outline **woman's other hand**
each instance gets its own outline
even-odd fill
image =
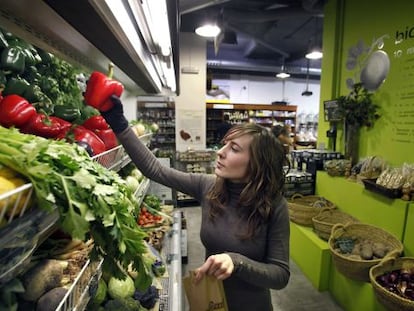
[[[197,283],[206,275],[210,275],[215,277],[220,280],[224,280],[228,278],[232,273],[234,269],[234,265],[231,257],[227,254],[226,253],[214,255],[208,257],[204,264],[195,270],[195,282]]]

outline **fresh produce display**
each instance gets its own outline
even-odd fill
[[[414,301],[414,271],[409,269],[400,269],[398,270],[394,270],[378,276],[376,277],[376,281],[382,286],[389,291],[402,297]]]
[[[28,309],[42,311],[55,309],[66,295],[71,285],[89,258],[94,264],[103,259],[102,272],[110,278],[101,279],[95,296],[89,305],[107,310],[143,310],[154,306],[159,297],[157,288],[152,286],[154,277],[163,277],[167,271],[163,259],[150,249],[159,250],[171,217],[163,212],[160,199],[153,195],[146,195],[140,208],[135,194],[143,178],[142,173],[134,166],[130,166],[127,177],[109,170],[90,157],[117,147],[118,143],[116,136],[99,112],[112,108],[111,95],[122,96],[123,85],[112,79],[113,65],[108,76],[95,71],[88,77],[86,90],[80,87],[82,73],[75,67],[49,53],[31,45],[10,33],[0,29],[0,194],[12,191],[30,182],[34,193],[33,198],[27,202],[25,193],[0,201],[0,227],[7,219],[12,220],[22,209],[35,203],[38,207],[47,211],[59,212],[59,234],[50,236],[38,246],[36,226],[28,218],[26,229],[21,239],[12,238],[13,246],[0,248],[1,274],[19,264],[24,257],[27,262],[12,281],[0,288],[0,309]],[[158,131],[158,124],[144,124],[138,122],[139,136]],[[7,226],[2,232],[7,235],[11,226]],[[145,220],[144,229],[138,224]],[[91,278],[89,271],[85,278]]]
[[[133,194],[128,188],[125,181],[116,173],[105,168],[90,158],[86,151],[77,145],[57,140],[50,140],[40,137],[21,133],[16,129],[7,129],[0,126],[0,163],[9,167],[28,178],[31,182],[36,194],[38,205],[47,210],[59,209],[60,218],[60,227],[74,239],[86,240],[92,238],[95,244],[90,254],[92,259],[104,258],[103,270],[109,271],[111,275],[123,278],[122,266],[125,270],[131,265],[133,269],[144,274],[151,269],[150,265],[146,267],[142,255],[146,250],[144,239],[146,235],[135,222],[140,209]]]
[[[76,128],[95,115],[99,117],[99,111],[85,103],[77,78],[82,74],[80,70],[53,55],[31,45],[8,32],[0,31],[4,45],[0,44],[0,125],[8,128],[13,127],[19,128],[23,133],[32,134],[51,139],[63,139],[71,142],[82,141],[86,149],[92,150],[91,155],[96,155],[117,146],[118,142],[115,135],[108,125],[104,128],[94,128],[90,125],[86,131]],[[121,95],[122,91],[122,84],[112,80],[111,84],[116,86],[115,94]],[[86,98],[95,98],[97,94],[89,94]],[[97,83],[90,84],[99,87]],[[94,135],[88,134],[90,130]],[[93,146],[88,147],[91,142]]]

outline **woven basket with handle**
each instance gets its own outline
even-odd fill
[[[343,254],[337,251],[335,247],[335,243],[337,239],[347,237],[359,240],[369,240],[373,242],[379,242],[384,244],[388,250],[388,254],[392,253],[399,256],[403,251],[403,243],[392,234],[381,228],[369,224],[359,223],[352,223],[348,224],[336,224],[332,229],[328,244],[334,264],[337,270],[345,276],[351,279],[364,282],[369,282],[369,271],[372,266],[379,264],[382,259],[380,258],[376,258],[368,260],[356,259],[347,254]]]
[[[414,301],[407,298],[401,296],[388,290],[382,286],[376,281],[377,277],[389,272],[396,270],[406,269],[414,272],[414,257],[396,257],[388,256],[378,264],[372,267],[369,272],[370,281],[372,285],[377,300],[389,310],[394,311],[414,311]]]
[[[295,194],[288,200],[289,214],[290,220],[300,225],[312,227],[313,225],[312,218],[318,214],[324,208],[332,209],[336,208],[335,204],[331,202],[323,197],[314,195],[309,195]]]
[[[318,215],[317,215],[312,218],[313,226],[315,233],[322,239],[327,241],[329,239],[333,226],[338,223],[343,224],[359,222],[356,218],[338,209],[325,208],[320,211]]]

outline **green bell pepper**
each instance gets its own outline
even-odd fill
[[[43,50],[39,48],[37,48],[38,55],[39,55],[41,59],[41,63],[45,64],[49,64],[53,62],[52,61],[54,57],[54,55]]]
[[[12,46],[3,49],[0,59],[0,66],[3,70],[8,71],[10,71],[19,74],[23,73],[25,68],[25,56],[23,52],[22,52],[20,48]]]
[[[78,124],[83,124],[84,122],[85,121],[93,116],[101,115],[100,114],[100,112],[95,108],[91,106],[84,104],[83,103],[80,109],[81,114],[79,119],[77,121],[80,123]]]
[[[39,99],[39,95],[41,92],[41,90],[39,86],[34,84],[30,84],[26,89],[22,96],[27,100],[32,103],[37,102]]]
[[[4,90],[3,89],[3,94],[4,96],[12,94],[18,95],[23,97],[23,94],[27,91],[30,86],[30,85],[25,79],[14,77],[8,79],[7,83]]]
[[[33,45],[32,45],[21,39],[16,37],[11,40],[9,40],[9,46],[19,48],[24,55],[25,57],[25,66],[27,67],[36,65],[41,62],[41,59]]]
[[[71,122],[79,118],[80,116],[80,110],[76,107],[64,105],[55,105],[54,108],[54,116],[58,117],[67,121]]]
[[[36,98],[32,103],[32,105],[36,108],[37,112],[42,112],[47,115],[50,116],[54,115],[54,105],[50,98],[42,92],[38,86],[34,88],[36,90],[34,94]]]
[[[38,71],[36,66],[26,66],[25,72],[22,75],[22,77],[26,79],[29,83],[34,83],[38,81],[41,77],[41,76]]]

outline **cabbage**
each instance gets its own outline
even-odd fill
[[[105,300],[107,292],[107,286],[105,281],[101,278],[98,283],[98,287],[95,295],[93,299],[93,303],[97,305],[99,305]]]
[[[108,284],[108,293],[111,298],[116,299],[121,298],[132,297],[135,291],[134,282],[131,277],[127,275],[125,279],[123,280],[118,279],[114,277],[111,277]]]
[[[138,188],[140,184],[137,178],[133,176],[129,175],[131,176],[127,176],[125,179],[127,186],[132,192],[135,192]]]

